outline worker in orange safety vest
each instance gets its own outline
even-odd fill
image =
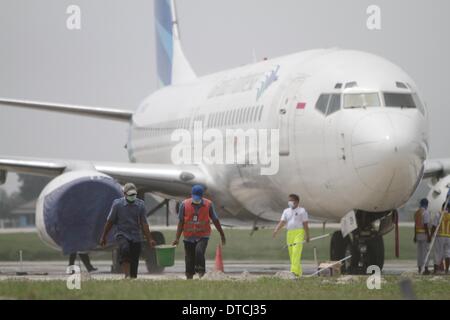
[[[184,238],[186,274],[186,279],[193,279],[196,272],[201,279],[205,273],[206,269],[205,264],[205,253],[211,232],[211,220],[220,234],[223,246],[226,241],[224,233],[214,207],[212,201],[203,197],[204,189],[202,185],[195,185],[192,187],[191,198],[186,199],[181,203],[178,214],[179,221],[177,229],[176,238],[172,244],[177,246],[182,233]]]
[[[444,210],[445,203],[442,207],[442,212],[436,214],[433,221],[432,226],[432,234],[437,231],[437,233],[434,248],[434,274],[444,270],[441,270],[442,263],[445,262],[445,272],[447,275],[449,271],[450,259],[450,202]],[[441,215],[443,215],[441,223]]]

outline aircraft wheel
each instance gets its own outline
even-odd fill
[[[376,236],[375,238],[371,239],[367,242],[368,254],[368,265],[377,265],[380,269],[381,270],[383,268],[384,264],[384,244],[383,237],[381,236]]]
[[[345,257],[349,247],[351,244],[347,236],[345,239],[342,235],[341,231],[335,231],[332,236],[331,238],[330,245],[330,260],[333,261],[338,261],[344,258]],[[341,269],[341,272],[344,273],[347,269],[344,261],[344,263]]]
[[[338,261],[352,254],[352,258],[349,259],[343,262],[341,269],[341,273],[352,273],[357,265],[357,261],[354,257],[357,257],[354,246],[348,236],[344,238],[342,235],[341,231],[335,231],[332,236],[330,244],[330,261]]]

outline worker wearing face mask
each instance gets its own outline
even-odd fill
[[[142,234],[144,234],[149,246],[153,247],[155,243],[152,238],[146,218],[146,212],[143,200],[137,198],[137,190],[134,184],[128,183],[123,187],[124,197],[114,200],[100,241],[101,246],[105,246],[107,241],[107,236],[114,224],[116,226],[115,237],[119,247],[119,261],[126,278],[137,278],[139,260],[141,249],[141,243],[143,240]]]
[[[295,194],[290,194],[288,201],[288,208],[284,210],[280,221],[273,232],[273,238],[275,238],[278,232],[285,226],[287,230],[287,243],[290,259],[291,266],[290,270],[294,275],[298,277],[302,275],[301,256],[302,255],[303,243],[306,234],[306,242],[309,242],[308,212],[304,208],[299,206],[300,197]]]
[[[186,276],[187,279],[193,279],[196,272],[200,278],[204,275],[206,270],[205,265],[205,254],[211,232],[210,222],[212,222],[220,234],[222,245],[225,245],[226,239],[219,220],[214,208],[212,201],[203,197],[204,189],[202,185],[193,185],[191,192],[191,197],[183,201],[180,206],[178,215],[179,221],[175,240],[173,241],[173,245],[178,245],[182,233],[184,237]]]

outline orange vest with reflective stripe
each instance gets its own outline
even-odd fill
[[[194,205],[192,202],[192,198],[183,201],[184,207],[184,223],[183,234],[185,238],[194,236],[197,237],[205,237],[210,236],[211,232],[210,221],[209,213],[211,205],[211,201],[207,199],[203,198],[203,203],[198,210],[197,215],[195,214],[195,210]]]
[[[423,217],[424,209],[420,208],[422,209],[417,210],[415,214],[415,232],[418,233],[424,233],[426,232],[423,221]]]
[[[442,221],[437,233],[438,236],[443,237],[450,237],[450,213],[446,212],[442,212],[440,213],[444,215],[442,218]]]

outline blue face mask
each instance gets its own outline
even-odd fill
[[[138,195],[128,195],[127,197],[126,195],[126,200],[129,202],[134,202],[136,200],[137,196]]]

